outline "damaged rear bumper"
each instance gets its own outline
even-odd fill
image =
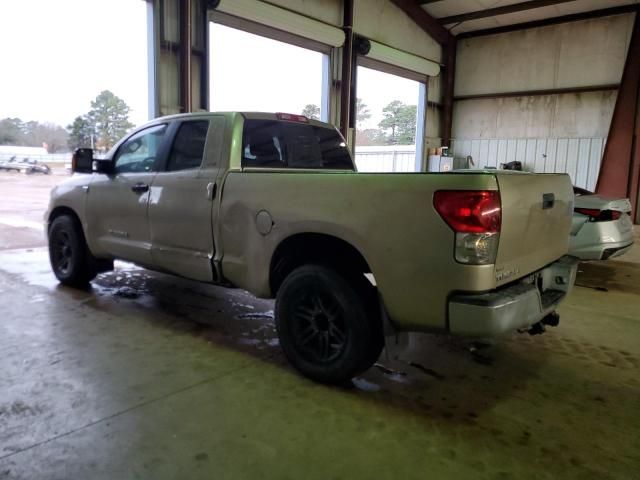
[[[495,336],[529,327],[553,312],[570,291],[575,281],[578,261],[575,257],[566,256],[514,284],[492,291],[480,294],[472,293],[456,294],[449,298],[448,313],[448,323],[450,332],[457,335],[474,336]]]

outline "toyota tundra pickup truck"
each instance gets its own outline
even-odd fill
[[[496,170],[437,173],[358,173],[344,139],[333,126],[297,115],[234,112],[185,114],[156,119],[126,136],[102,159],[94,159],[91,149],[76,150],[73,161],[74,176],[53,189],[46,216],[51,266],[60,283],[73,286],[84,286],[99,273],[113,268],[113,259],[122,259],[153,270],[170,273],[198,281],[245,289],[260,298],[275,298],[275,320],[281,346],[290,362],[303,374],[322,383],[344,382],[370,367],[381,353],[386,335],[401,331],[444,332],[457,335],[487,337],[517,331],[538,332],[559,322],[554,310],[573,286],[577,262],[567,255],[574,197],[570,178],[563,174],[536,174]]]

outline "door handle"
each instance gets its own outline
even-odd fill
[[[148,191],[149,189],[149,185],[142,183],[137,183],[131,187],[131,190],[136,193],[143,193]]]
[[[207,196],[208,200],[212,200],[215,199],[216,194],[217,190],[217,184],[215,183],[208,183],[207,188]]]

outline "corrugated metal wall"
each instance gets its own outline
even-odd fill
[[[500,164],[512,161],[521,161],[524,169],[536,173],[568,173],[571,177],[574,185],[594,191],[604,150],[606,138],[504,138],[502,139],[454,139],[452,145],[454,157],[464,157],[471,155],[475,163],[474,168],[494,167],[499,168]]]

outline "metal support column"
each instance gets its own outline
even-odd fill
[[[638,210],[638,191],[640,184],[640,111],[638,106],[640,101],[640,15],[636,14],[634,25],[620,86],[596,187],[597,193],[617,197],[628,197],[631,201],[635,223],[640,223],[640,218]]]
[[[149,116],[154,117],[197,110],[206,110],[208,106],[208,63],[207,30],[208,24],[207,9],[213,0],[147,0],[149,4],[147,22],[148,26],[149,84]]]
[[[184,112],[192,112],[192,92],[191,69],[191,41],[192,35],[191,12],[191,0],[180,0],[180,12],[179,16],[180,24],[180,59],[179,63],[180,73],[180,98],[181,110]]]
[[[351,112],[352,98],[351,98],[354,87],[354,75],[353,26],[353,17],[354,9],[353,0],[343,0],[343,27],[345,34],[345,42],[342,49],[342,72],[340,86],[340,130],[347,141],[349,141],[349,129],[351,125],[352,116]]]
[[[457,43],[455,36],[450,36],[445,46],[443,47],[445,55],[445,65],[443,69],[443,91],[441,127],[442,146],[450,146],[452,129],[453,115],[453,110],[455,75],[455,70]]]

